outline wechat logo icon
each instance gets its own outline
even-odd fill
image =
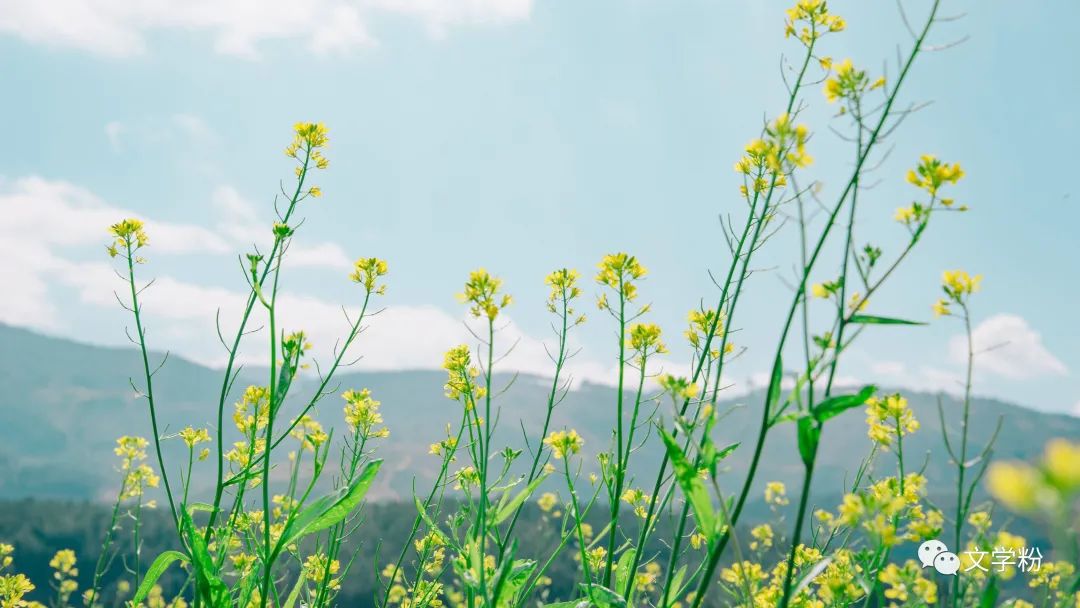
[[[932,567],[939,573],[945,575],[956,575],[960,567],[960,558],[954,553],[950,552],[945,544],[938,540],[928,540],[921,544],[918,551],[918,556],[923,568]]]

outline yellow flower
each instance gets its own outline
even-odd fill
[[[500,311],[512,302],[512,298],[507,293],[499,297],[499,291],[502,283],[501,279],[492,276],[485,269],[479,269],[471,273],[462,293],[458,296],[460,300],[470,305],[470,312],[475,318],[486,317],[491,322],[497,317]]]
[[[1015,511],[1025,511],[1033,509],[1036,505],[1038,496],[1042,491],[1043,485],[1038,472],[1031,466],[1021,463],[999,462],[993,464],[988,471],[987,480],[991,494],[1009,508]]]
[[[1068,493],[1080,488],[1080,443],[1072,443],[1068,440],[1059,438],[1049,441],[1045,448],[1044,465],[1049,481],[1055,485],[1062,491]]]
[[[771,481],[766,484],[764,495],[766,503],[771,505],[782,506],[786,505],[790,502],[786,496],[786,487],[782,482],[776,481]]]
[[[195,445],[202,443],[210,442],[211,440],[208,430],[204,428],[196,429],[190,426],[188,426],[179,433],[179,436],[189,448],[194,448]]]
[[[661,340],[661,329],[657,324],[639,323],[631,324],[628,330],[629,335],[627,341],[627,345],[639,354],[640,357],[645,357],[652,354],[668,352],[665,345]]]
[[[294,125],[294,133],[295,135],[294,144],[301,145],[305,145],[312,149],[321,148],[326,146],[328,142],[328,133],[324,123],[299,122]]]
[[[349,276],[350,280],[356,283],[364,285],[366,292],[370,294],[373,293],[380,295],[384,294],[386,290],[386,284],[376,285],[379,278],[388,274],[388,265],[386,261],[378,258],[373,257],[371,258],[360,258],[354,264],[354,270]]]
[[[621,252],[605,255],[598,265],[598,272],[595,279],[598,283],[614,290],[626,301],[632,301],[636,298],[637,292],[636,282],[646,275],[647,271],[637,260],[634,256]],[[597,303],[603,308],[607,308],[606,299]]]
[[[926,154],[920,157],[919,163],[916,168],[908,171],[906,178],[909,183],[926,191],[933,196],[937,194],[940,187],[947,183],[955,184],[966,175],[959,164],[954,163],[950,165],[942,162],[932,155]]]
[[[128,256],[148,244],[148,237],[144,229],[143,221],[132,218],[127,218],[110,226],[109,231],[114,238],[113,242],[105,247],[110,257],[117,257],[123,250]],[[134,261],[141,263],[143,258],[134,258]]]
[[[603,566],[607,553],[606,549],[602,546],[598,546],[588,552],[587,556],[589,565],[593,570],[597,570]]]
[[[934,315],[939,317],[943,316],[947,316],[950,314],[949,303],[944,299],[939,298],[933,305],[932,308]]]
[[[804,45],[808,45],[826,33],[843,31],[846,27],[846,22],[842,17],[828,13],[825,0],[798,0],[795,5],[787,10],[784,28],[785,37],[796,36]]]
[[[362,437],[385,437],[388,433],[384,434],[385,429],[376,429],[377,425],[382,424],[383,419],[379,410],[380,402],[372,398],[370,390],[365,388],[359,391],[353,390],[348,390],[341,395],[346,403],[343,410],[346,423],[355,433]]]
[[[65,549],[57,552],[49,563],[50,567],[58,572],[67,576],[78,577],[78,569],[75,568],[76,562],[76,556],[73,550]]]
[[[750,535],[754,539],[749,545],[751,550],[766,549],[772,546],[774,535],[772,528],[769,524],[762,524],[751,529]]]
[[[583,438],[573,429],[569,430],[555,431],[551,433],[544,439],[544,443],[551,448],[555,458],[561,459],[570,454],[574,454],[578,453],[583,444]]]
[[[907,400],[897,393],[884,398],[872,397],[867,400],[867,414],[868,436],[883,447],[890,447],[894,439],[898,439],[919,429],[920,425],[909,408]]]
[[[545,512],[550,512],[558,503],[558,498],[553,492],[545,492],[538,498],[537,503],[541,510]]]
[[[833,74],[825,80],[824,91],[825,97],[830,104],[841,100],[854,100],[859,98],[867,91],[883,87],[886,81],[882,76],[871,83],[866,71],[856,69],[849,57],[838,64],[830,64],[830,67],[835,67]]]
[[[576,285],[580,275],[576,270],[563,268],[552,272],[545,277],[545,283],[550,289],[547,305],[551,312],[556,312],[557,303],[569,304],[570,301],[580,296],[582,290]],[[568,308],[566,313],[571,316],[574,312]]]
[[[684,333],[688,341],[695,349],[701,347],[703,340],[717,338],[722,334],[724,316],[722,312],[718,314],[714,309],[695,310],[690,311],[688,315],[689,327]]]
[[[657,378],[657,382],[663,390],[677,400],[686,400],[691,399],[697,395],[699,388],[696,384],[691,384],[688,379],[681,377],[677,377],[670,374],[662,374]]]
[[[958,303],[964,301],[966,297],[978,291],[982,280],[982,275],[970,275],[965,271],[961,270],[943,271],[942,280],[942,288],[949,298]]]

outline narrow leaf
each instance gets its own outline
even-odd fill
[[[501,506],[493,521],[494,525],[498,525],[510,517],[517,508],[523,504],[533,493],[536,489],[547,477],[546,475],[540,475],[519,492],[512,500]]]
[[[820,422],[822,422],[838,415],[849,409],[863,405],[876,392],[877,387],[873,385],[864,386],[857,394],[836,396],[828,398],[815,406],[813,412],[815,418]]]
[[[343,521],[363,500],[382,464],[382,460],[375,460],[368,463],[351,485],[315,500],[298,514],[290,527],[287,537],[278,545],[284,547],[303,537],[321,531]]]
[[[926,325],[928,323],[895,318],[867,315],[853,315],[848,321],[848,323],[855,324],[871,324],[894,325],[900,325],[917,326]]]
[[[162,553],[155,559],[144,574],[144,578],[136,592],[133,598],[134,605],[140,604],[148,595],[159,578],[174,561],[188,561],[187,556],[177,551],[170,550]]]
[[[711,540],[717,530],[715,513],[710,495],[696,468],[691,464],[682,450],[670,434],[661,429],[660,434],[666,446],[668,455],[673,465],[677,480],[687,500],[691,505],[699,531],[707,536]]]
[[[798,424],[798,447],[801,458],[804,464],[809,467],[815,458],[820,438],[821,429],[818,422],[811,418],[807,417],[799,419]]]

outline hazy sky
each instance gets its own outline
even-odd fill
[[[718,295],[706,272],[725,268],[728,260],[717,217],[741,210],[732,163],[766,117],[782,110],[781,54],[798,55],[800,46],[783,38],[783,2],[447,0],[207,0],[179,3],[11,0],[0,15],[7,144],[0,153],[1,321],[96,343],[123,344],[124,318],[111,293],[119,285],[103,252],[106,225],[128,214],[146,218],[152,241],[146,275],[159,277],[146,300],[153,346],[212,364],[223,358],[212,327],[217,307],[232,328],[244,285],[234,256],[267,238],[274,193],[292,167],[281,152],[295,120],[323,120],[331,130],[330,169],[316,176],[326,195],[304,208],[285,300],[287,324],[306,328],[323,351],[344,328],[340,305],[355,306],[360,293],[345,277],[355,256],[388,258],[391,270],[386,306],[357,351],[367,368],[438,367],[443,350],[466,339],[463,308],[454,298],[470,269],[485,265],[516,297],[502,343],[521,340],[508,365],[542,373],[546,363],[541,341],[549,336],[542,277],[555,267],[578,267],[586,276],[588,324],[579,332],[578,376],[609,379],[614,357],[613,326],[592,306],[594,264],[607,251],[635,253],[651,271],[641,290],[672,345],[680,345],[686,311]],[[906,235],[890,216],[916,194],[902,176],[924,151],[964,165],[968,176],[953,192],[972,212],[940,216],[892,285],[871,302],[870,312],[930,320],[942,269],[963,268],[986,275],[973,307],[980,346],[1000,346],[980,356],[976,390],[1051,411],[1080,411],[1080,342],[1076,327],[1078,224],[1074,174],[1080,46],[1074,30],[1080,3],[944,0],[943,15],[968,14],[931,34],[933,45],[970,37],[959,47],[926,55],[917,64],[901,99],[934,102],[904,123],[861,203],[862,237],[894,253]],[[954,391],[962,367],[959,323],[945,318],[922,328],[870,331],[841,368],[847,381]],[[731,379],[744,387],[766,369],[786,301],[797,232],[783,229],[763,253],[740,312],[738,342],[750,349],[732,368]],[[848,19],[849,31],[825,39],[822,52],[894,76],[896,51],[911,46],[893,2],[834,1],[830,8]],[[815,85],[805,96],[816,166],[803,179],[820,178],[825,200],[834,195],[853,150],[829,130],[831,109]],[[906,2],[912,21],[923,18],[928,1]],[[668,368],[681,369],[686,352],[677,346],[668,358]],[[832,279],[837,263],[830,257],[815,279]]]

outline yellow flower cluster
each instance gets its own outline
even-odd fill
[[[544,439],[543,443],[550,447],[555,458],[562,459],[568,455],[578,453],[584,442],[582,437],[578,434],[576,430],[567,430],[553,431]]]
[[[22,599],[36,588],[26,576],[22,574],[0,575],[0,605],[4,608],[10,608],[22,607],[35,608],[39,606],[43,608],[43,605],[36,602],[28,602]]]
[[[651,561],[644,565],[644,571],[636,573],[635,578],[635,587],[640,592],[646,593],[655,591],[656,587],[656,583],[660,577],[662,569],[659,563]]]
[[[638,354],[641,359],[657,353],[664,353],[668,351],[661,339],[661,329],[657,324],[643,323],[636,323],[631,325],[628,329],[627,345]]]
[[[1059,438],[1047,442],[1043,459],[1039,466],[1016,462],[996,462],[989,468],[987,479],[991,494],[999,501],[1014,511],[1023,512],[1044,511],[1052,514],[1063,505],[1067,505],[1080,490],[1080,444]]]
[[[321,553],[309,555],[304,561],[302,571],[304,578],[309,581],[321,583],[324,579],[328,579],[328,588],[335,591],[340,589],[341,584],[340,579],[333,578],[340,570],[340,563],[338,559],[330,560],[328,556]]]
[[[624,491],[621,496],[621,500],[631,506],[638,517],[644,519],[648,516],[648,504],[651,497],[640,488],[631,488]]]
[[[61,606],[67,606],[70,596],[78,590],[78,584],[77,579],[79,572],[76,566],[76,556],[73,550],[64,549],[57,552],[49,562],[49,566],[54,570],[53,577],[55,581],[54,586],[59,596]]]
[[[578,316],[574,319],[575,311],[570,305],[571,301],[577,299],[582,293],[577,284],[580,274],[575,270],[563,268],[552,272],[545,277],[545,284],[551,289],[545,306],[551,313],[560,314],[559,310],[560,306],[565,307],[565,313],[575,326],[584,323],[586,319],[584,314]]]
[[[124,500],[142,496],[145,489],[157,487],[160,480],[151,467],[145,463],[148,442],[145,438],[133,436],[122,436],[116,440],[117,445],[113,452],[121,458],[121,469],[124,475],[119,499]]]
[[[906,178],[909,183],[925,190],[934,197],[941,186],[947,183],[956,184],[965,174],[960,165],[956,163],[950,164],[942,162],[933,155],[925,154],[920,157],[919,165],[914,169],[908,171]],[[952,205],[951,201],[947,202],[941,201],[947,206]]]
[[[626,301],[633,301],[637,295],[637,289],[636,282],[646,275],[647,271],[634,256],[622,252],[605,255],[598,265],[598,272],[595,279],[598,283],[612,289]],[[597,305],[602,309],[610,309],[605,296],[601,295]]]
[[[241,398],[234,406],[233,420],[238,430],[246,436],[266,427],[269,419],[269,388],[262,386],[252,386],[247,387]]]
[[[698,394],[699,388],[696,384],[692,384],[687,378],[676,376],[669,374],[661,374],[657,379],[657,383],[664,392],[670,395],[677,400],[686,400],[691,399]]]
[[[749,198],[751,193],[758,194],[766,191],[773,187],[784,187],[787,182],[787,174],[798,168],[809,166],[814,160],[807,152],[805,147],[809,137],[809,130],[804,124],[794,125],[789,114],[785,113],[766,125],[764,138],[752,140],[745,148],[744,154],[734,165],[735,171],[744,175],[744,184],[740,186],[740,192],[744,198]]]
[[[469,347],[463,344],[449,349],[444,357],[443,367],[448,373],[448,379],[444,388],[446,396],[451,399],[457,400],[465,396],[466,408],[472,408],[473,400],[482,396],[483,387],[475,387],[472,380],[479,376],[479,370],[471,365],[471,356]]]
[[[129,254],[148,245],[148,237],[144,229],[143,221],[132,218],[128,218],[110,226],[109,231],[114,238],[113,242],[105,247],[109,256],[115,258],[123,251]],[[136,262],[143,262],[142,258],[136,258]]]
[[[888,564],[878,575],[878,579],[886,586],[884,594],[887,599],[892,601],[894,605],[908,605],[908,602],[914,600],[920,605],[932,605],[937,603],[937,586],[935,582],[925,577],[922,569],[918,563],[909,559],[903,566],[892,563]]]
[[[469,278],[465,285],[464,290],[458,297],[461,301],[470,305],[470,313],[476,318],[486,317],[489,321],[493,321],[502,309],[506,307],[513,301],[509,294],[498,295],[502,283],[501,279],[492,276],[485,269],[479,269],[470,273]]]
[[[750,542],[749,546],[752,551],[764,550],[772,547],[774,535],[772,527],[767,523],[756,526],[750,530],[750,535],[753,540]]]
[[[979,291],[983,275],[971,275],[963,270],[952,270],[943,272],[942,279],[942,289],[946,296],[937,300],[932,306],[935,316],[946,316],[951,314],[951,304],[964,305],[971,295]]]
[[[343,409],[346,423],[353,431],[357,435],[364,438],[384,438],[389,436],[389,430],[385,427],[375,428],[384,422],[379,410],[380,402],[372,398],[370,390],[366,388],[359,391],[353,390],[348,390],[341,395],[346,403]]]
[[[350,280],[364,286],[367,293],[374,293],[380,295],[385,294],[386,288],[385,284],[378,285],[377,282],[380,277],[385,276],[388,272],[388,265],[386,261],[378,258],[373,257],[371,258],[360,258],[354,264],[354,269],[349,276]]]
[[[305,414],[295,421],[295,425],[291,435],[300,441],[302,448],[315,451],[329,440],[329,436],[324,430],[321,424],[309,415]]]
[[[829,13],[825,0],[798,0],[795,5],[786,11],[785,28],[785,38],[794,35],[804,44],[808,45],[826,33],[843,31],[846,27],[846,21],[841,17]]]
[[[828,67],[835,68],[830,77],[826,79],[824,86],[824,93],[828,103],[834,103],[838,101],[855,101],[868,91],[883,87],[887,84],[883,76],[871,82],[865,70],[856,69],[850,57],[837,64],[833,64],[829,61],[824,62]]]
[[[784,483],[777,481],[767,482],[764,494],[765,502],[770,505],[777,506],[784,506],[790,503],[786,495],[786,488]]]
[[[918,187],[927,191],[931,196],[929,203],[913,202],[910,206],[897,208],[893,218],[911,229],[925,226],[932,213],[936,210],[936,203],[940,202],[941,206],[954,211],[967,211],[968,207],[964,205],[954,207],[955,201],[951,198],[938,198],[937,194],[940,187],[947,183],[955,184],[963,177],[964,173],[958,164],[949,165],[940,161],[932,155],[923,155],[917,167],[908,171],[906,180]]]
[[[845,495],[835,514],[822,509],[815,512],[815,517],[826,526],[835,529],[843,526],[849,528],[860,526],[881,546],[892,547],[904,539],[914,540],[934,536],[940,529],[942,522],[940,513],[933,511],[926,513],[919,502],[925,494],[926,478],[917,473],[908,473],[902,482],[895,477],[886,477],[862,491]],[[897,522],[906,521],[909,526],[901,533],[897,528]]]
[[[690,311],[688,315],[689,328],[684,331],[684,335],[693,348],[697,349],[701,348],[704,340],[718,338],[723,331],[724,314],[711,309],[695,310]]]
[[[547,512],[551,512],[554,507],[558,504],[558,499],[556,494],[551,492],[544,492],[537,500],[537,504],[542,511]]]
[[[193,449],[195,445],[210,442],[211,438],[208,430],[204,428],[196,429],[190,426],[186,426],[178,435],[183,442],[191,449]]]
[[[873,397],[867,400],[867,413],[868,435],[875,442],[883,447],[888,447],[892,445],[894,439],[898,440],[905,436],[918,430],[920,425],[909,407],[906,399],[897,393],[883,398]]]

